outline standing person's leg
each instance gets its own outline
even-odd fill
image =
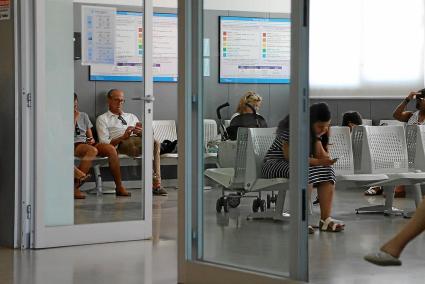
[[[380,251],[366,255],[364,258],[365,260],[377,265],[384,266],[398,266],[402,264],[399,258],[403,250],[407,244],[425,230],[425,198],[418,208],[413,216],[400,232],[389,241],[381,247]]]
[[[400,232],[388,242],[382,246],[381,251],[388,253],[394,257],[399,258],[403,250],[408,243],[425,230],[425,198],[418,208],[413,216]]]
[[[114,181],[116,185],[116,191],[117,195],[122,196],[129,196],[131,195],[125,188],[122,183],[120,164],[118,153],[114,146],[110,144],[97,144],[96,147],[98,150],[99,155],[104,157],[108,157],[109,167],[111,173],[114,179]]]

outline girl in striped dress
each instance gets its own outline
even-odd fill
[[[332,203],[336,180],[333,168],[331,167],[336,161],[331,159],[328,152],[329,131],[331,116],[327,103],[317,103],[310,106],[310,149],[308,181],[309,185],[309,192],[313,187],[317,187],[320,203],[321,218],[319,226],[320,230],[324,231],[339,232],[344,229],[344,225],[331,218]],[[280,122],[277,131],[277,136],[272,145],[266,154],[262,168],[262,174],[264,178],[289,178],[289,116],[288,116]]]

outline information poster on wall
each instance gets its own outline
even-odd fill
[[[115,64],[115,21],[116,9],[109,7],[87,6],[82,6],[82,65],[103,64],[108,64],[112,65]]]
[[[178,76],[178,31],[177,14],[172,14],[154,13],[153,20],[153,62],[154,66],[153,70],[154,82],[177,82]]]
[[[103,81],[143,81],[143,17],[142,13],[132,12],[117,12],[116,21],[116,65],[93,65],[90,69],[90,80]],[[176,82],[178,77],[177,52],[177,14],[159,14],[155,13],[153,17],[153,76],[155,82]]]
[[[143,74],[143,18],[141,13],[133,12],[124,12],[116,11],[115,44],[116,64],[110,65],[100,64],[92,65],[90,69],[90,80],[111,81],[141,81]]]
[[[220,83],[260,83],[270,84],[277,83],[281,84],[290,82],[290,32],[291,28],[290,23],[290,19],[234,17],[220,17]]]
[[[11,10],[10,7],[11,5],[10,0],[0,0],[0,21],[5,20],[9,20],[10,18],[10,14]]]

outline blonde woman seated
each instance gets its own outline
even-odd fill
[[[256,128],[262,128],[267,127],[267,123],[263,117],[257,113],[261,105],[262,99],[259,95],[254,92],[249,91],[241,98],[237,108],[236,113],[232,117],[230,122],[230,126],[226,129],[229,136],[230,140],[237,140],[237,132],[239,127]]]
[[[256,111],[257,113],[259,109],[260,109],[263,98],[255,92],[253,91],[249,91],[243,96],[242,96],[237,107],[236,111],[237,112],[232,115],[231,120],[232,120],[236,117],[242,114],[251,113],[253,113],[252,109],[248,106],[246,105],[248,104],[252,106]]]

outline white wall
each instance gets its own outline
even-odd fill
[[[259,12],[282,13],[290,13],[290,0],[204,0],[204,8],[208,10],[223,10],[242,11]],[[113,5],[141,6],[142,0],[74,0],[75,3],[106,4]],[[154,0],[154,7],[177,8],[177,0]]]

